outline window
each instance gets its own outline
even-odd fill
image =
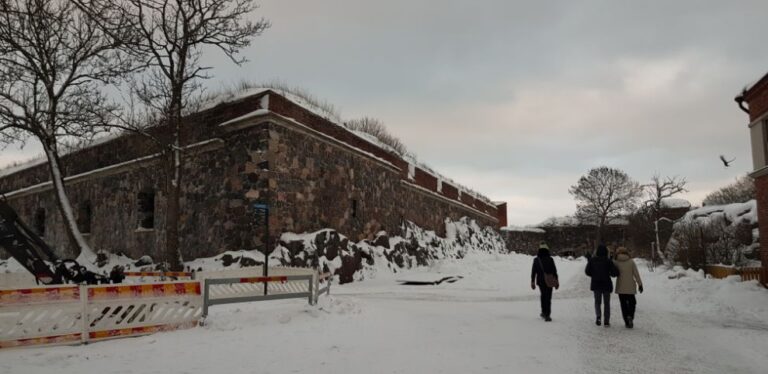
[[[39,236],[44,236],[45,232],[46,226],[45,227],[46,212],[44,208],[39,208],[35,211],[34,220],[34,229]]]
[[[138,227],[141,229],[153,229],[154,227],[155,194],[154,190],[145,190],[138,193]]]
[[[269,170],[269,162],[267,161],[262,161],[257,164],[257,168],[261,170]]]
[[[355,199],[352,200],[352,204],[351,206],[352,210],[351,214],[352,218],[357,218],[358,208],[358,201]]]
[[[77,217],[77,223],[80,233],[87,234],[91,232],[91,227],[92,209],[90,201],[84,201],[79,207]]]

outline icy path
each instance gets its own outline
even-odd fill
[[[643,272],[647,293],[640,295],[635,330],[626,330],[621,323],[617,298],[612,297],[614,326],[607,329],[593,325],[592,301],[583,272],[584,261],[557,261],[564,287],[554,295],[552,324],[538,318],[538,294],[529,289],[530,256],[476,256],[457,262],[440,263],[428,271],[466,277],[457,283],[434,286],[398,286],[393,280],[404,276],[381,274],[375,279],[333,289],[334,295],[318,308],[311,308],[297,300],[215,307],[205,328],[93,344],[88,346],[23,349],[0,352],[0,373],[380,373],[765,373],[768,365],[765,343],[768,339],[768,292],[752,284],[695,279],[691,275],[679,280],[667,280],[668,274]]]

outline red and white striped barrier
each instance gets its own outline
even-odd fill
[[[35,288],[23,289],[0,290],[0,348],[4,348],[35,345],[72,343],[82,341],[82,325],[81,318],[83,310],[82,297],[82,291],[80,286],[44,286]]]
[[[0,348],[54,344],[70,344],[129,336],[143,335],[152,333],[196,326],[201,315],[203,303],[200,282],[172,282],[155,284],[41,287],[12,290],[0,290]]]
[[[139,272],[124,272],[125,276],[130,277],[173,277],[177,278],[186,277],[192,278],[195,274],[192,272],[171,272],[149,271],[143,271]]]

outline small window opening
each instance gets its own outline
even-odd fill
[[[352,218],[357,218],[358,208],[358,201],[355,199],[353,199],[352,202]]]
[[[262,161],[257,164],[257,168],[258,168],[261,170],[269,170],[269,162],[267,161]]]
[[[139,228],[148,229],[153,229],[154,227],[155,196],[155,192],[151,190],[147,190],[139,193],[138,196],[138,212]]]
[[[79,207],[77,218],[77,223],[80,233],[87,234],[91,232],[91,228],[92,208],[90,201],[84,201]]]
[[[39,236],[44,236],[46,228],[45,222],[46,216],[46,212],[44,208],[39,208],[35,211],[34,220],[34,228]]]

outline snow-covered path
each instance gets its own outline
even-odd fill
[[[692,273],[681,279],[668,280],[669,273],[643,271],[647,293],[639,295],[636,329],[624,329],[616,297],[612,297],[613,328],[594,326],[591,294],[583,272],[584,261],[558,260],[563,286],[553,300],[553,323],[544,323],[538,316],[538,293],[529,289],[530,257],[518,255],[474,255],[460,261],[447,261],[419,271],[465,276],[460,282],[430,286],[399,286],[394,279],[412,276],[407,274],[392,275],[379,272],[377,278],[346,286],[334,286],[332,298],[322,300],[320,308],[306,306],[301,300],[281,301],[214,307],[206,327],[144,337],[111,341],[77,347],[54,347],[0,351],[0,373],[414,373],[765,373],[768,367],[765,343],[768,339],[768,292],[753,284],[699,279]]]

